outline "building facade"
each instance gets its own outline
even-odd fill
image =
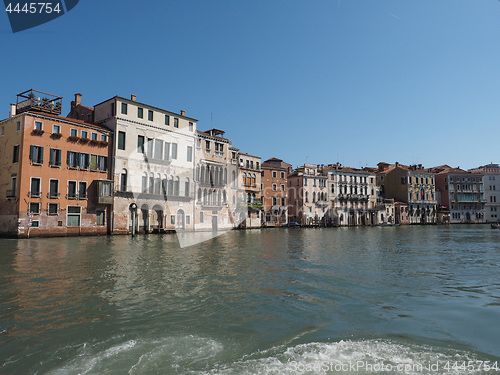
[[[231,141],[223,137],[224,131],[217,129],[212,129],[205,131],[198,131],[196,142],[195,177],[196,198],[195,203],[195,226],[196,230],[210,231],[227,230],[238,226],[240,222],[246,218],[246,211],[239,208],[238,201],[238,149],[232,147]]]
[[[339,163],[325,167],[325,172],[327,175],[328,188],[330,204],[329,207],[329,215],[332,225],[341,226],[376,225],[383,221],[379,214],[379,208],[377,202],[378,190],[375,173],[359,169],[343,167]]]
[[[18,103],[11,106],[10,117],[0,122],[0,136],[5,147],[0,148],[0,159],[4,167],[0,171],[0,234],[19,237],[42,236],[96,235],[109,233],[111,224],[111,209],[113,201],[113,185],[110,179],[110,139],[112,134],[107,128],[60,116],[62,98],[34,90],[30,90],[18,95]]]
[[[329,200],[327,185],[327,176],[323,175],[321,166],[310,164],[305,164],[291,173],[288,177],[289,216],[289,221],[298,223],[305,226],[327,226]]]
[[[239,162],[239,176],[238,180],[240,189],[239,198],[241,206],[245,206],[247,207],[245,218],[240,224],[241,227],[246,228],[260,228],[262,224],[262,215],[263,209],[261,195],[261,158],[250,154],[239,152],[238,156]]]
[[[380,188],[381,197],[408,204],[409,224],[428,224],[436,222],[437,212],[437,203],[435,185],[435,175],[430,171],[425,169],[420,165],[406,166],[396,162],[395,164],[382,163],[378,163],[377,184]]]
[[[126,233],[194,230],[194,177],[196,126],[197,120],[186,116],[183,110],[179,114],[136,101],[136,96],[132,95],[130,99],[118,96],[114,97],[94,106],[94,119],[95,123],[105,126],[113,132],[113,180],[115,185],[112,233]]]
[[[262,170],[261,175],[261,192],[263,208],[263,225],[270,227],[281,226],[288,223],[288,174],[291,173],[291,165],[278,158],[273,157],[263,162],[261,166]]]
[[[482,166],[470,171],[476,173],[481,173],[483,177],[484,198],[485,202],[484,213],[484,220],[487,222],[500,222],[500,164],[487,164],[489,165]]]

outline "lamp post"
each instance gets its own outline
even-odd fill
[[[131,213],[132,219],[132,237],[136,236],[135,235],[136,225],[136,213],[137,205],[134,203],[133,202],[130,206]]]

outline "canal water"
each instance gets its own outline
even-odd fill
[[[237,374],[416,373],[500,373],[500,319],[500,231],[482,225],[470,226],[439,226],[383,227],[233,231],[194,246],[181,248],[175,235],[129,236],[16,240],[0,239],[0,374]]]

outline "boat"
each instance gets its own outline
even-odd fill
[[[393,226],[400,226],[400,224],[396,224],[388,222],[384,222],[378,225],[384,227]]]
[[[301,225],[299,223],[295,222],[289,222],[289,223],[284,225],[284,227],[300,227]]]
[[[500,223],[491,223],[491,228],[494,229],[500,229]]]

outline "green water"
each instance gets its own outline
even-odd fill
[[[500,373],[500,312],[500,231],[479,226],[461,226],[345,228],[233,231],[192,247],[180,248],[175,235],[14,240],[0,240],[0,373],[13,374],[319,374],[328,373]]]

